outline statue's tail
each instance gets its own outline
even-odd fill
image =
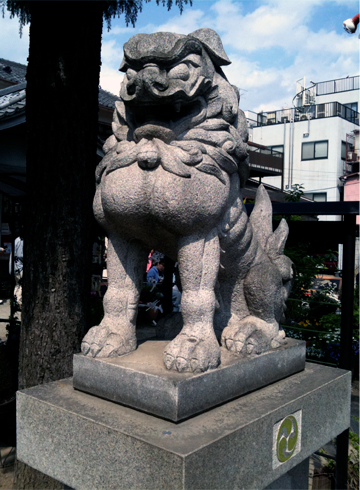
[[[254,235],[273,264],[277,266],[281,274],[283,282],[289,290],[294,276],[293,264],[291,260],[284,255],[284,249],[289,232],[289,228],[285,219],[282,219],[279,225],[273,233],[272,222],[272,205],[267,192],[263,185],[260,185],[257,191],[255,205],[250,217],[250,221],[252,226]]]

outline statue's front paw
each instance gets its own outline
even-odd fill
[[[113,331],[105,324],[102,324],[98,326],[92,327],[84,338],[81,345],[81,350],[84,355],[95,358],[104,358],[120,356],[131,352],[136,349],[137,343],[135,338],[125,336]]]
[[[221,362],[220,355],[220,348],[215,336],[208,338],[200,339],[194,336],[180,333],[164,350],[164,362],[167,369],[172,370],[176,370],[180,372],[191,372],[198,373],[217,368]]]

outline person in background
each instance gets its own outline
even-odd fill
[[[146,279],[148,284],[153,285],[153,284],[157,285],[159,281],[159,274],[163,272],[165,268],[164,262],[165,261],[161,260],[160,261],[154,264],[147,273],[147,275]]]
[[[23,238],[20,236],[15,239],[14,248],[14,271],[15,279],[14,298],[17,302],[21,310],[22,304],[22,288],[21,281],[23,274]],[[12,256],[10,256],[9,270],[10,275],[12,271]]]

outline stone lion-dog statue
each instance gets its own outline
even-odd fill
[[[221,67],[230,63],[217,33],[210,29],[200,29],[186,36],[172,33],[136,34],[124,46],[124,58],[120,68],[124,75],[112,125],[113,133],[104,144],[105,155],[96,172],[97,188],[94,203],[95,217],[108,234],[108,289],[104,298],[104,317],[100,325],[91,328],[81,343],[83,355],[100,358],[124,355],[136,349],[136,320],[139,297],[149,250],[156,249],[177,260],[183,289],[181,307],[183,327],[179,335],[165,347],[164,362],[167,369],[197,373],[217,368],[221,362],[220,347],[214,331],[222,331],[221,344],[229,350],[239,354],[260,354],[285,342],[285,335],[279,326],[292,281],[292,262],[283,253],[289,227],[284,219],[273,233],[271,203],[264,186],[259,187],[255,206],[249,220],[243,201],[241,191],[249,174],[246,118],[239,108],[239,91],[227,81]]]

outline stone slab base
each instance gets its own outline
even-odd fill
[[[350,421],[351,372],[307,363],[305,370],[273,384],[179,423],[168,421],[73,389],[72,378],[17,392],[17,457],[21,461],[77,490],[130,490],[191,490],[264,489],[297,466],[323,445],[349,427]]]
[[[102,397],[173,421],[181,420],[277,381],[304,369],[306,349],[304,341],[288,339],[288,343],[277,349],[271,350],[263,354],[241,357],[221,348],[221,365],[218,369],[199,374],[171,372],[165,368],[163,361],[163,352],[168,341],[149,341],[139,346],[136,351],[120,357],[104,359],[90,358],[77,353],[74,357],[74,387],[79,390]]]

